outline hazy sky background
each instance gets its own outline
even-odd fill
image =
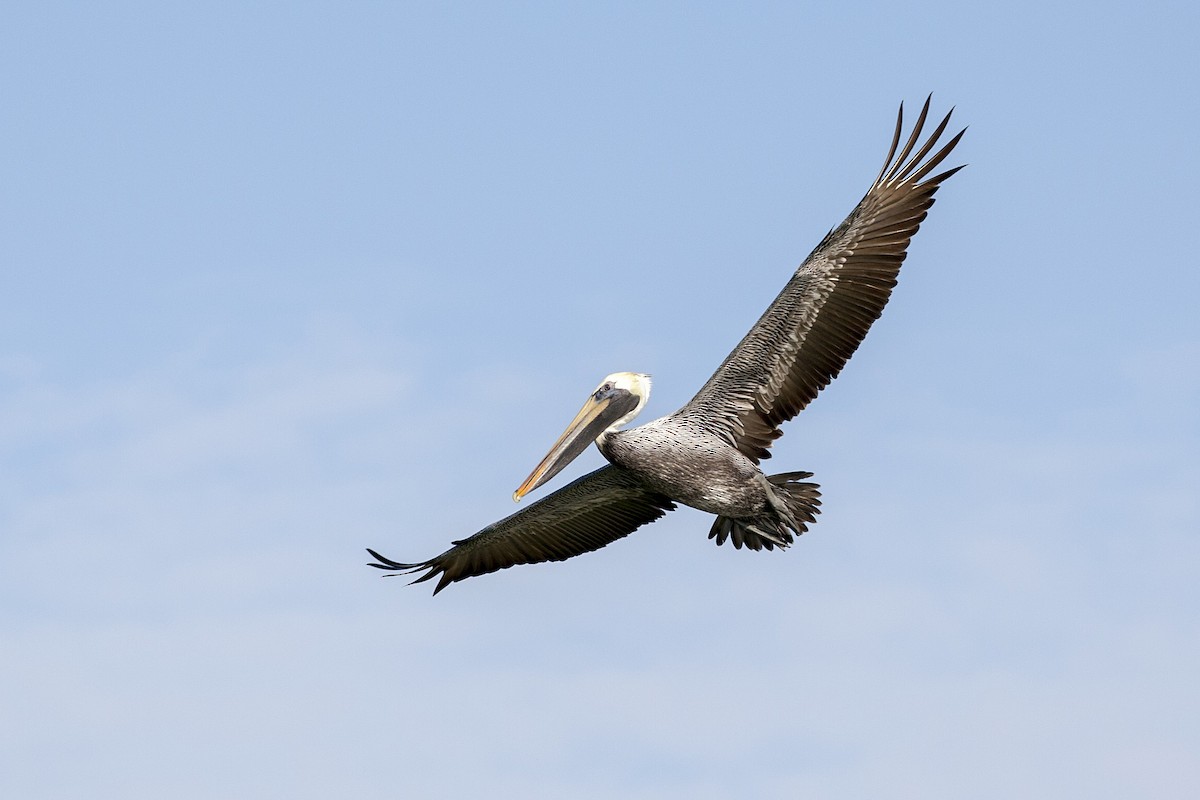
[[[986,7],[947,1],[905,11],[895,4],[519,4],[6,4],[0,22],[0,796],[18,798],[797,798],[1193,798],[1200,795],[1200,280],[1196,249],[1199,106],[1195,3],[1009,3]],[[814,471],[826,501],[819,523],[785,554],[715,548],[706,514],[684,509],[606,549],[562,564],[518,568],[456,584],[438,597],[367,568],[364,547],[419,561],[515,509],[509,497],[600,378],[619,369],[655,374],[646,420],[676,409],[702,384],[825,231],[850,210],[880,168],[900,100],[914,112],[927,93],[969,130],[954,160],[970,165],[946,185],[912,248],[892,302],[840,379],[785,431],[770,468]],[[550,488],[602,462],[594,449]]]

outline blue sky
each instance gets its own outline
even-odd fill
[[[12,4],[0,13],[0,756],[0,793],[7,797],[206,797],[939,798],[1191,798],[1200,793],[1200,330],[1195,252],[1198,13],[1188,4],[926,4],[917,10],[860,2],[815,11],[798,4],[244,4],[79,6]],[[771,467],[814,471],[826,501],[819,523],[785,554],[714,548],[705,515],[685,509],[600,552],[561,564],[520,568],[457,584],[436,598],[365,568],[365,546],[417,561],[513,510],[510,496],[601,376],[622,369],[655,374],[646,420],[685,403],[779,290],[796,264],[865,192],[886,151],[898,102],[914,110],[927,94],[970,129],[957,155],[970,166],[948,182],[912,248],[892,302],[842,376],[785,431]],[[593,450],[550,488],[602,461]]]

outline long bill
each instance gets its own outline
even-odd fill
[[[627,415],[638,405],[638,398],[626,391],[618,390],[598,390],[586,401],[583,407],[535,469],[514,493],[513,500],[518,501],[524,496],[555,476],[581,453],[603,432]]]

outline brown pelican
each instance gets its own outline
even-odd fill
[[[787,547],[819,514],[819,490],[806,471],[765,476],[758,465],[781,432],[778,427],[798,414],[842,369],[886,304],[911,240],[933,203],[935,192],[960,166],[929,177],[959,142],[965,128],[933,153],[951,118],[949,113],[923,143],[919,143],[931,102],[928,98],[902,148],[903,109],[901,104],[889,153],[876,180],[849,216],[817,245],[772,304],[692,400],[675,413],[629,430],[623,428],[646,404],[651,388],[650,376],[626,371],[609,375],[596,388],[548,454],[513,494],[516,501],[552,478],[594,441],[610,464],[580,478],[526,508],[460,541],[438,556],[420,563],[399,563],[370,550],[376,568],[412,574],[424,570],[414,584],[440,576],[434,595],[453,582],[520,564],[563,560],[600,548],[663,516],[679,502],[716,515],[708,538],[755,550]]]

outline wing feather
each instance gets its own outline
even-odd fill
[[[372,550],[367,551],[378,561],[370,566],[405,574],[426,571],[412,583],[420,583],[440,575],[434,595],[453,582],[522,564],[564,560],[602,547],[661,517],[676,506],[668,497],[650,489],[631,473],[610,464],[582,477],[537,502],[465,539],[452,542],[452,548],[428,561],[410,564],[393,561]]]
[[[887,303],[910,242],[933,203],[938,186],[962,167],[953,168],[927,179],[957,145],[965,128],[930,156],[949,123],[952,110],[918,148],[931,101],[928,97],[902,148],[903,109],[901,105],[889,154],[872,187],[842,224],[830,231],[794,274],[786,287],[694,398],[676,414],[725,434],[742,453],[755,461],[769,457],[769,445],[780,436],[779,426],[799,413],[841,371]]]

